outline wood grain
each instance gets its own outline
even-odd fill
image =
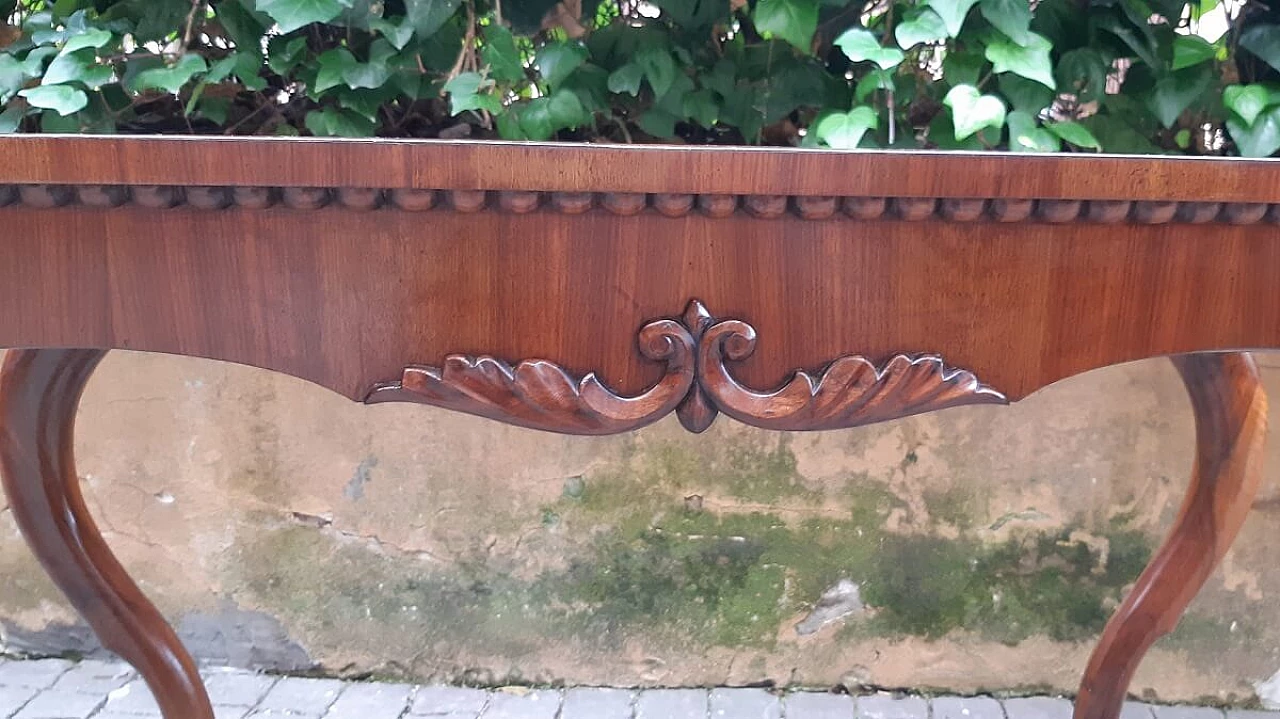
[[[146,679],[166,719],[213,719],[213,712],[194,662],[168,624],[133,581],[110,550],[93,521],[83,499],[73,457],[73,432],[76,409],[84,386],[105,352],[97,350],[27,350],[8,352],[0,369],[0,474],[11,511],[29,545],[54,582],[88,623],[104,646],[130,662]]]
[[[1131,677],[1148,649],[1159,638],[1175,628],[1184,611],[1230,547],[1243,524],[1262,479],[1263,447],[1267,426],[1267,399],[1252,359],[1246,354],[1209,354],[1172,358],[1187,388],[1196,420],[1196,458],[1190,484],[1177,520],[1166,539],[1106,627],[1089,661],[1076,701],[1074,719],[1114,719],[1119,715]]]

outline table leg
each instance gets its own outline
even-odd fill
[[[1196,425],[1196,458],[1190,486],[1171,532],[1107,626],[1089,661],[1075,705],[1074,719],[1115,719],[1119,714],[1133,673],[1152,643],[1175,627],[1182,614],[1227,551],[1243,523],[1260,484],[1263,446],[1267,421],[1267,400],[1251,356],[1241,353],[1183,355],[1172,359],[1190,394]]]
[[[14,516],[32,550],[57,585],[94,630],[104,646],[126,659],[142,674],[155,696],[165,719],[214,719],[212,710],[194,662],[173,631],[114,557],[90,516],[82,496],[74,464],[73,426],[81,392],[105,350],[15,350],[8,353],[0,370],[0,474]]]

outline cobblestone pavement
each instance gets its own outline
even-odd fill
[[[791,692],[779,695],[760,689],[654,689],[637,691],[599,688],[492,690],[268,676],[244,671],[212,669],[204,673],[217,719],[785,719],[1070,719],[1071,703],[1062,698],[1040,697],[998,700],[987,697],[852,696],[815,692]],[[57,659],[22,661],[0,659],[0,719],[156,719],[160,713],[149,691],[131,668],[121,663],[88,661],[78,663]],[[1280,712],[1225,711],[1199,707],[1135,704],[1127,705],[1121,719],[1280,719]]]

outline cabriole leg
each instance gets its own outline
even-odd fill
[[[169,625],[131,579],[109,549],[88,512],[81,493],[73,456],[73,430],[76,411],[84,385],[106,352],[97,350],[16,350],[8,353],[0,370],[0,474],[13,514],[26,540],[49,575],[93,629],[104,646],[130,662],[142,674],[155,696],[165,719],[213,719],[213,712],[195,665]]]
[[[1249,511],[1261,479],[1262,449],[1266,431],[1267,401],[1251,356],[1241,353],[1183,355],[1172,359],[1190,394],[1196,425],[1196,457],[1189,489],[1169,535],[1105,629],[1087,667],[1075,705],[1074,719],[1115,719],[1119,715],[1131,678],[1138,664],[1155,640],[1173,630],[1185,609],[1232,544]]]

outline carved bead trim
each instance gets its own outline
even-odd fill
[[[201,210],[286,208],[312,211],[331,206],[358,211],[389,209],[414,212],[442,209],[471,213],[490,210],[516,214],[551,212],[574,215],[598,210],[625,217],[649,211],[677,219],[695,214],[718,219],[741,213],[764,220],[790,216],[816,221],[845,219],[900,221],[993,222],[1177,224],[1280,224],[1280,204],[1202,202],[978,198],[913,198],[753,195],[718,195],[567,192],[342,188],[0,185],[0,208],[14,203],[43,210],[77,204],[101,209],[133,204],[154,210],[184,206]]]
[[[960,405],[1006,403],[1004,395],[978,381],[971,372],[947,366],[940,357],[897,355],[878,365],[859,355],[836,358],[817,377],[799,369],[780,388],[765,393],[745,387],[734,378],[728,366],[752,355],[757,337],[754,327],[740,320],[715,320],[702,304],[694,299],[680,319],[661,319],[646,324],[639,333],[639,351],[645,358],[667,364],[662,378],[639,396],[623,397],[607,389],[592,372],[579,379],[547,360],[525,360],[513,366],[492,357],[447,356],[442,367],[408,366],[399,381],[377,385],[365,399],[369,403],[404,401],[438,406],[526,427],[572,434],[612,434],[634,430],[675,412],[687,430],[702,433],[721,412],[747,424],[770,429],[799,431],[847,428]]]

